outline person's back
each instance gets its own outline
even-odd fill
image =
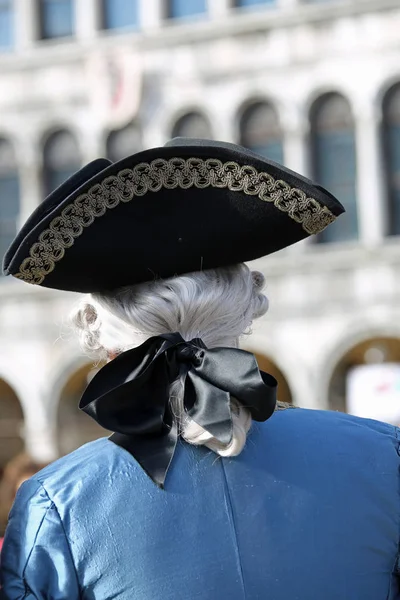
[[[165,600],[208,599],[252,600],[263,599],[386,600],[398,598],[398,556],[400,519],[399,486],[399,430],[389,425],[336,413],[287,408],[274,414],[265,424],[254,424],[245,449],[235,459],[217,457],[210,450],[180,443],[164,490],[158,489],[126,451],[105,438],[91,443],[42,471],[25,485],[11,516],[2,569],[16,575],[7,579],[5,593],[14,598],[91,599],[139,600],[161,598]],[[29,514],[23,508],[29,500]]]
[[[399,536],[399,459],[396,427],[339,414],[297,409],[276,410],[276,380],[259,369],[254,355],[238,349],[240,337],[249,330],[254,319],[266,313],[268,302],[262,291],[264,279],[261,273],[252,273],[243,261],[259,258],[321,231],[344,210],[329,192],[289,170],[235,145],[201,140],[175,140],[165,147],[142,152],[113,165],[102,159],[88,165],[47,198],[23,227],[5,257],[5,272],[27,282],[59,289],[90,293],[75,309],[73,320],[83,350],[107,362],[89,382],[79,406],[113,435],[85,446],[41,472],[21,488],[12,511],[2,554],[1,579],[6,600],[143,600],[166,599],[377,600],[400,599],[397,583]]]

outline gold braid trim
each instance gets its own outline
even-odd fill
[[[280,411],[288,409],[295,409],[296,407],[295,405],[291,404],[285,402],[277,401],[275,408],[275,412],[278,411]]]
[[[62,210],[61,215],[54,218],[32,246],[28,257],[24,259],[15,277],[30,283],[38,285],[42,284],[46,276],[53,271],[56,265],[64,256],[65,252],[94,220],[104,215],[107,211],[115,208],[121,203],[125,203],[151,192],[158,192],[162,189],[188,189],[192,187],[203,189],[210,187],[230,190],[234,192],[241,192],[249,196],[256,196],[261,200],[274,204],[277,209],[286,213],[292,219],[301,225],[308,234],[315,234],[320,232],[337,218],[326,206],[322,206],[316,199],[307,196],[302,190],[292,187],[283,180],[277,180],[265,172],[258,172],[254,167],[246,165],[242,166],[232,161],[224,163],[218,159],[184,158],[172,158],[167,160],[159,158],[149,163],[141,163],[130,169],[123,169],[116,175],[108,176],[101,182],[95,184],[85,193],[79,196]]]

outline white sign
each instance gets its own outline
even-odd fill
[[[357,366],[351,369],[347,376],[346,387],[347,407],[349,413],[358,416],[379,420],[390,423],[394,425],[400,425],[400,364],[396,363],[381,363],[383,364],[361,365]]]

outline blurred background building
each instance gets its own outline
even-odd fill
[[[343,410],[400,423],[400,37],[400,0],[0,0],[0,256],[4,253],[19,227],[44,197],[84,163],[103,155],[115,161],[142,149],[163,144],[172,136],[181,135],[235,141],[313,178],[336,194],[346,207],[347,214],[315,240],[310,240],[255,263],[266,276],[271,309],[242,345],[257,353],[261,367],[279,377],[280,398],[304,407]],[[3,276],[0,282],[0,467],[24,448],[39,461],[48,461],[103,433],[77,406],[81,392],[96,367],[81,355],[64,322],[75,296],[27,285]]]

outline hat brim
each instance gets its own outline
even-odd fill
[[[4,271],[26,282],[53,288],[81,292],[95,292],[198,270],[213,268],[251,260],[276,252],[310,235],[319,233],[344,211],[343,206],[328,192],[300,175],[240,147],[229,144],[200,140],[174,140],[172,144],[136,154],[116,163],[96,161],[83,169],[46,199],[32,215],[20,232],[5,256]]]

